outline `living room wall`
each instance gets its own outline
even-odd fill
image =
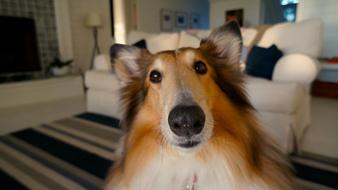
[[[142,31],[151,32],[160,32],[160,11],[163,7],[163,9],[168,9],[174,12],[177,11],[182,11],[189,14],[192,13],[196,13],[200,15],[200,23],[201,28],[209,28],[209,0],[198,0],[200,1],[192,0],[135,0],[134,2],[136,6],[136,20],[137,29]],[[176,31],[180,29],[174,27],[173,31]]]
[[[103,27],[98,30],[100,50],[104,53],[108,53],[110,47],[114,40],[111,34],[111,26],[110,13],[109,0],[61,0],[63,1],[67,1],[67,5],[69,10],[69,24],[70,38],[72,42],[69,46],[71,46],[72,52],[68,51],[73,57],[65,56],[65,57],[74,59],[74,65],[86,71],[89,68],[91,59],[93,44],[92,30],[89,29],[84,26],[84,20],[87,14],[91,12],[98,12],[102,18]],[[151,32],[160,32],[160,8],[183,11],[190,13],[194,12],[200,14],[201,22],[201,28],[209,28],[209,0],[201,0],[197,4],[195,0],[122,0],[118,2],[124,2],[123,8],[124,12],[122,11],[126,18],[125,29],[120,28],[117,32],[117,21],[115,24],[115,33],[127,32],[136,28],[132,28],[132,13],[131,6],[136,3],[138,5],[137,9],[139,10],[137,15],[139,28],[136,29]]]
[[[327,0],[323,1],[313,0],[299,0],[297,14],[297,20],[303,20],[311,18],[321,18],[324,22],[324,26],[325,26],[324,30],[323,39],[324,40],[323,45],[322,56],[329,57],[338,56],[338,0]]]
[[[83,70],[88,69],[90,65],[92,53],[94,45],[92,30],[85,27],[84,22],[86,15],[91,12],[96,12],[100,14],[102,21],[103,25],[98,31],[98,38],[100,49],[102,53],[108,53],[110,47],[114,40],[111,34],[111,24],[110,13],[109,0],[68,0],[69,6],[70,25],[72,36],[72,41],[74,61],[75,65]]]

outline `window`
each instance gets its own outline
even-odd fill
[[[298,0],[280,0],[281,6],[282,6],[283,14],[284,18],[289,22],[294,22],[296,19],[297,8]]]

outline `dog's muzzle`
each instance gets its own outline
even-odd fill
[[[203,111],[199,106],[195,105],[191,105],[187,106],[183,105],[178,105],[171,110],[169,114],[168,120],[171,131],[179,137],[184,139],[184,141],[179,143],[179,146],[186,148],[188,148],[196,146],[200,142],[196,140],[195,141],[193,137],[199,134],[200,134],[203,129],[205,122],[205,115]]]

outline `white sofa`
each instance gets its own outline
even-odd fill
[[[321,36],[323,28],[322,22],[316,19],[312,19],[298,23],[284,23],[275,25],[269,28],[264,34],[258,45],[265,47],[275,44],[284,52],[284,56],[278,61],[275,67],[272,81],[248,76],[246,78],[246,87],[251,101],[258,112],[258,116],[264,127],[275,139],[281,146],[284,151],[289,153],[295,151],[301,140],[305,130],[310,125],[310,85],[315,78],[318,72],[318,68],[316,58],[320,55],[321,47]],[[88,89],[87,94],[87,107],[88,111],[109,115],[109,116],[120,117],[118,92],[119,84],[111,68],[108,55],[101,55],[95,58],[94,70],[88,71],[85,78],[85,83]],[[198,47],[201,38],[206,37],[211,31],[185,31],[178,33],[172,33],[152,34],[136,31],[132,31],[128,37],[128,43],[131,44],[136,42],[141,39],[146,39],[147,47],[151,52],[174,49],[185,46]],[[257,32],[253,29],[242,29],[243,41],[244,46],[250,46]]]

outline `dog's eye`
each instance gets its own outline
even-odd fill
[[[205,74],[207,71],[207,66],[201,61],[197,61],[196,63],[195,61],[193,68],[194,66],[195,71],[199,74]]]
[[[154,83],[158,83],[161,82],[162,78],[162,76],[160,72],[156,70],[152,70],[154,71],[151,71],[150,76],[150,81]]]

